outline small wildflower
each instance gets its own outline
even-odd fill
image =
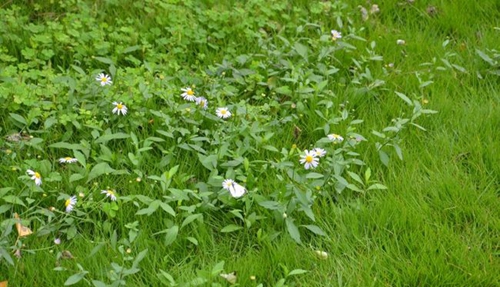
[[[40,173],[36,172],[32,170],[28,169],[27,172],[31,177],[32,180],[34,180],[36,185],[39,186],[42,184],[42,181]]]
[[[360,9],[361,17],[363,21],[367,21],[369,17],[368,15],[368,11],[363,6],[359,5],[358,8]]]
[[[208,106],[208,102],[206,98],[202,97],[197,97],[195,100],[196,104],[202,108],[203,109],[207,109]]]
[[[18,258],[21,258],[22,256],[21,249],[16,249],[14,252],[14,256]]]
[[[341,32],[340,32],[336,30],[331,30],[332,40],[335,41],[338,39],[342,38]]]
[[[304,164],[305,169],[314,168],[318,165],[319,162],[314,151],[310,151],[306,150],[304,151],[304,155],[301,156],[300,163],[303,164]]]
[[[286,219],[287,217],[287,213],[283,213],[282,215],[283,219]]]
[[[103,73],[100,73],[96,78],[96,80],[100,82],[101,86],[110,85],[112,84],[111,77]]]
[[[103,190],[102,189],[101,194],[105,194],[107,198],[108,196],[112,201],[116,201],[117,200],[115,191],[111,190]]]
[[[326,151],[324,149],[320,148],[314,148],[313,151],[317,157],[322,157],[326,155]]]
[[[86,195],[82,192],[81,192],[77,195],[81,198],[84,198],[85,196]]]
[[[328,253],[324,251],[316,250],[315,252],[316,254],[319,258],[324,260],[328,258],[329,254]]]
[[[216,115],[220,118],[221,118],[225,119],[230,117],[231,115],[230,111],[225,107],[221,107],[216,110]]]
[[[230,272],[232,273],[225,274],[223,273],[219,274],[222,278],[226,279],[230,284],[235,284],[237,280],[236,272]]]
[[[370,10],[370,14],[375,14],[380,12],[380,9],[378,5],[377,4],[373,4]]]
[[[53,212],[54,211],[56,210],[55,207],[51,206],[50,208],[49,206],[49,211]]]
[[[292,149],[296,149],[297,147],[297,145],[296,144],[292,144]]]
[[[250,280],[254,281],[255,279],[256,281],[256,276],[252,275],[251,277],[250,275]]]
[[[60,158],[59,161],[61,163],[74,163],[78,161],[76,158],[66,157],[62,158]]]
[[[132,249],[130,248],[129,247],[126,251],[127,255],[128,254],[132,253]]]
[[[341,136],[336,134],[329,134],[328,136],[329,140],[330,140],[335,143],[339,143],[343,141],[345,139]]]
[[[180,89],[185,93],[183,93],[181,94],[182,98],[188,101],[190,101],[192,102],[196,100],[196,97],[194,95],[194,91],[189,87],[185,88]]]
[[[61,243],[61,239],[59,238],[55,238],[54,240],[54,244],[59,245]]]
[[[233,185],[235,183],[234,180],[230,179],[225,179],[222,184],[222,187],[227,190],[229,190]]]
[[[235,181],[231,179],[227,179],[225,180],[224,180],[222,185],[224,189],[228,190],[230,193],[232,197],[237,198],[241,197],[246,193],[246,189],[242,186],[235,182]]]
[[[65,201],[66,212],[68,213],[72,211],[77,202],[77,197],[75,196],[73,196],[69,198]]]
[[[126,115],[128,110],[126,106],[121,102],[120,103],[116,102],[111,103],[116,106],[115,107],[112,111],[114,115],[115,113],[119,115],[121,113],[122,115]]]
[[[136,182],[140,182],[143,180],[139,177],[137,177],[136,180]]]
[[[405,40],[399,39],[396,41],[397,45],[405,45],[406,44]]]

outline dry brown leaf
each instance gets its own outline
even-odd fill
[[[25,226],[21,225],[21,220],[16,212],[15,214],[14,212],[14,216],[16,220],[16,223],[15,223],[19,238],[20,237],[24,237],[29,235],[33,233],[31,229]],[[1,287],[1,284],[0,286]]]
[[[8,281],[4,281],[0,282],[0,287],[7,287],[8,285]]]

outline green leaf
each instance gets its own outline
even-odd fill
[[[80,150],[84,148],[79,144],[72,144],[64,142],[59,142],[57,143],[56,143],[49,145],[49,147],[54,148],[62,148],[76,150]]]
[[[129,134],[123,133],[116,133],[112,134],[107,134],[100,137],[95,141],[96,144],[101,143],[105,143],[111,140],[116,139],[122,139],[129,138],[130,136]]]
[[[276,89],[275,90],[276,93],[281,94],[287,95],[291,95],[292,92],[288,86],[282,86]]]
[[[140,210],[136,212],[136,215],[147,215],[149,216],[157,210],[160,205],[161,201],[157,200],[154,200],[154,201],[150,203],[148,207]]]
[[[194,214],[187,216],[184,220],[181,226],[181,228],[182,228],[189,224],[195,220],[202,217],[202,214]]]
[[[108,163],[101,162],[103,163],[99,163],[93,167],[89,174],[88,178],[87,183],[96,178],[104,174],[108,174],[113,172],[116,170],[112,168],[111,168]]]
[[[14,266],[14,262],[12,258],[8,252],[3,248],[0,248],[0,258],[4,258],[9,264]]]
[[[311,173],[306,174],[306,178],[309,179],[317,179],[322,178],[325,176],[322,174],[313,172],[309,172]]]
[[[287,277],[290,276],[304,274],[308,272],[309,272],[309,271],[301,269],[296,269],[292,270],[289,274],[288,272]]]
[[[218,275],[220,273],[224,270],[224,267],[225,261],[221,261],[217,263],[213,268],[211,272],[211,275],[214,276]]]
[[[221,232],[226,233],[228,233],[243,229],[243,227],[241,226],[236,225],[232,224],[230,224],[221,229]]]
[[[96,60],[109,65],[114,65],[113,61],[111,59],[103,57],[94,57],[95,60],[96,58]]]
[[[384,190],[388,188],[384,185],[379,183],[375,183],[377,184],[374,184],[368,187],[368,190]]]
[[[174,217],[176,216],[176,212],[174,210],[171,206],[164,202],[160,202],[160,206],[164,211],[168,213]]]
[[[386,166],[388,166],[389,162],[389,157],[387,153],[381,150],[379,150],[379,156],[382,163]]]
[[[306,228],[312,232],[318,235],[322,236],[326,236],[325,232],[319,227],[315,225],[301,225]]]
[[[21,205],[25,207],[27,207],[26,206],[20,198],[14,195],[8,195],[1,198],[5,201],[5,202],[14,204]]]
[[[395,92],[396,94],[397,95],[403,100],[410,106],[413,106],[413,102],[405,95],[401,93],[397,92]]]
[[[297,41],[294,45],[294,48],[297,53],[298,54],[305,60],[307,61],[307,53],[308,49],[307,46],[304,45],[298,42]]]
[[[286,223],[287,229],[289,233],[293,240],[300,244],[302,243],[301,240],[299,231],[297,227],[291,218],[287,218],[286,221]]]
[[[126,48],[123,50],[123,54],[129,53],[140,49],[142,47],[139,45],[133,45],[135,46],[130,46]]]
[[[172,244],[175,240],[177,237],[179,229],[179,226],[175,225],[168,229],[167,230],[165,238],[165,245],[168,246]]]
[[[96,280],[92,280],[92,282],[94,285],[94,287],[107,287],[107,286],[104,282]]]
[[[64,284],[64,286],[74,285],[75,284],[82,280],[88,272],[86,271],[84,271],[73,275],[68,278]]]
[[[22,124],[27,125],[27,121],[20,115],[13,113],[11,113],[9,114],[11,118],[18,122]]]

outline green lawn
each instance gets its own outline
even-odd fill
[[[66,1],[6,1],[0,8],[0,282],[8,280],[9,286],[314,286],[500,286],[500,25],[500,2],[493,0],[474,1],[384,0],[378,2],[379,12],[365,1],[250,1],[70,0]],[[301,159],[320,161],[315,168],[306,169]],[[111,84],[95,79],[102,73],[110,76]],[[308,154],[314,148],[323,148],[327,155]],[[223,119],[218,108],[226,108],[232,115]],[[75,163],[59,163],[65,157],[77,159]],[[331,29],[341,33],[341,38],[333,39]],[[223,188],[226,178],[236,181]],[[195,93],[181,96],[188,87]]]

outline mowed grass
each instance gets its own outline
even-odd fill
[[[155,234],[171,224],[167,214],[158,212],[148,217],[135,215],[138,207],[123,204],[116,218],[99,215],[88,215],[89,223],[80,223],[78,236],[55,247],[51,236],[27,237],[22,241],[29,248],[13,266],[4,261],[0,262],[0,280],[9,280],[9,286],[62,286],[69,276],[79,272],[78,264],[90,273],[75,286],[92,286],[91,279],[108,282],[111,271],[110,262],[131,266],[126,250],[116,250],[111,239],[115,230],[118,238],[128,238],[130,222],[138,221],[138,236],[129,248],[133,256],[145,249],[150,250],[138,266],[141,271],[127,278],[127,286],[170,286],[161,270],[169,273],[180,286],[203,286],[230,285],[212,271],[218,262],[224,261],[224,273],[236,271],[239,286],[357,286],[500,286],[500,149],[500,97],[498,76],[485,74],[489,66],[477,55],[476,50],[497,49],[500,45],[498,25],[500,7],[497,1],[420,1],[413,3],[386,0],[378,2],[381,12],[362,22],[357,6],[366,5],[366,1],[346,1],[345,13],[351,13],[353,27],[366,29],[358,32],[367,42],[351,42],[362,52],[372,41],[376,42],[375,50],[385,60],[370,67],[374,78],[383,76],[386,83],[381,90],[361,91],[348,83],[329,83],[329,89],[334,91],[332,114],[344,103],[364,122],[357,132],[367,135],[388,125],[393,118],[411,115],[412,108],[395,95],[394,90],[428,102],[423,106],[439,112],[416,121],[428,131],[409,126],[401,135],[402,162],[392,152],[389,167],[383,166],[371,141],[362,150],[362,158],[372,168],[373,177],[387,186],[388,190],[375,190],[362,194],[347,191],[341,195],[318,197],[313,206],[317,225],[325,231],[326,236],[303,234],[301,246],[289,237],[282,220],[269,215],[255,227],[228,233],[219,232],[229,222],[238,222],[233,218],[228,218],[223,209],[214,214],[207,211],[203,223],[194,222],[180,232],[197,239],[198,246],[181,236],[171,245],[165,245],[164,234]],[[185,44],[179,39],[178,46],[184,53],[170,51],[158,56],[166,71],[179,70],[179,81],[200,80],[206,67],[220,62],[226,53],[230,55],[250,54],[260,49],[248,43],[244,33],[225,33],[216,43],[217,48],[207,48],[205,43]],[[338,29],[346,36],[349,32],[338,27],[332,14],[308,14],[310,1],[275,2],[254,1],[260,5],[283,5],[282,12],[259,18],[259,13],[248,12],[247,29],[254,30],[261,28],[291,40],[296,37],[294,28],[301,23],[316,23],[326,35],[332,29]],[[279,149],[296,144],[303,150],[322,136],[323,119],[311,109],[306,108],[296,122],[276,131],[269,144]],[[91,13],[79,11],[86,16],[92,13],[100,23],[128,27],[153,39],[155,23],[140,13],[137,6],[106,6],[104,1],[97,1]],[[6,163],[2,169],[1,186],[12,186],[20,176],[9,169],[36,154],[56,158],[56,152],[29,150],[15,159],[3,158]],[[98,186],[120,186],[134,194],[162,195],[156,186],[134,182],[135,175],[119,179],[105,179]],[[217,11],[214,21],[224,22],[225,13],[237,13],[234,7],[250,7],[240,3],[200,1],[199,8]],[[268,194],[286,184],[277,177],[255,171],[254,187],[261,193]],[[49,17],[56,22],[64,19],[63,12],[72,9],[46,5],[42,14],[35,11],[33,5],[19,3],[21,13]],[[178,153],[173,160],[179,162],[182,174],[210,175],[207,171],[192,163],[194,155]],[[9,133],[16,128],[8,118],[14,107],[7,104],[0,108],[3,134]],[[177,5],[176,13],[184,12],[187,20],[178,29],[204,24],[187,13],[192,6]],[[74,57],[69,51],[55,60],[64,71],[72,62]],[[160,126],[140,131],[122,122],[128,132],[133,131],[145,138]],[[90,137],[88,130],[70,135],[72,143]],[[151,174],[160,174],[152,157],[144,169]],[[62,128],[52,135],[40,135],[46,139],[65,137]],[[415,72],[425,80],[433,80],[431,85],[421,88]],[[57,259],[62,250],[69,250],[74,259]],[[446,66],[443,59],[464,68],[466,73]],[[125,155],[134,148],[124,144],[116,148]],[[328,259],[322,259],[315,254],[316,249],[328,252]],[[303,131],[296,140],[293,134],[294,124]],[[306,273],[287,276],[294,269],[308,270]],[[89,70],[96,69],[90,60],[81,64]],[[347,68],[355,64],[343,59],[339,66]],[[394,68],[385,74],[383,66],[394,62]],[[188,185],[179,178],[175,183],[181,189]],[[313,38],[322,35],[311,29],[307,36]],[[405,39],[406,46],[396,46],[396,39]],[[14,47],[8,47],[12,55],[22,56]],[[5,239],[12,245],[16,238],[12,234]],[[53,271],[56,266],[65,267],[68,271]],[[276,32],[264,25],[277,25]],[[313,97],[305,105],[315,106]],[[334,190],[320,190],[324,193],[336,194]],[[144,107],[157,108],[149,101]],[[435,7],[435,12],[428,12],[430,6]],[[151,5],[160,1],[145,1]],[[73,185],[61,184],[62,189]],[[94,249],[101,242],[102,249]],[[30,36],[18,35],[24,40]]]

